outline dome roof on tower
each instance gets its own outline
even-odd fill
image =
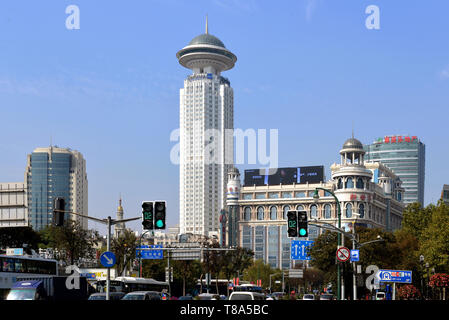
[[[204,34],[198,35],[198,36],[194,38],[190,41],[189,46],[192,45],[211,45],[220,47],[225,48],[225,46],[221,40],[210,34],[206,33]]]
[[[346,141],[343,145],[343,149],[359,149],[363,150],[363,146],[361,142],[358,140],[354,138],[351,138],[347,140]]]

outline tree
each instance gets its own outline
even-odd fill
[[[408,205],[403,213],[402,228],[403,230],[408,232],[415,236],[420,241],[424,231],[427,227],[431,219],[433,210],[434,210],[435,206],[431,204],[424,208],[420,205],[422,204],[416,202]]]
[[[5,249],[9,247],[12,248],[20,248],[25,247],[31,249],[37,250],[40,242],[42,241],[39,233],[35,232],[31,227],[2,227],[0,235],[0,250],[1,248]]]
[[[244,271],[244,279],[248,281],[250,281],[256,283],[257,279],[262,281],[262,286],[267,287],[268,287],[270,275],[274,273],[275,273],[276,270],[272,268],[269,264],[265,264],[263,260],[259,259],[255,261],[254,260],[253,264]]]
[[[124,229],[126,230],[118,237],[112,239],[111,244],[111,249],[114,253],[116,257],[116,267],[117,275],[122,275],[128,265],[131,269],[132,263],[135,258],[136,246],[137,240],[134,232],[128,229]]]
[[[195,260],[173,260],[173,266],[175,274],[174,273],[174,278],[178,278],[178,277],[182,279],[182,295],[186,295],[186,287],[190,288],[195,287],[197,283],[197,279],[201,276],[201,266],[199,261]]]
[[[96,253],[94,247],[99,241],[99,235],[97,231],[84,229],[78,221],[69,220],[62,226],[58,227],[50,225],[43,229],[40,233],[41,238],[43,242],[41,247],[48,247],[56,249],[56,259],[62,260],[67,264],[73,265],[81,262],[81,259],[96,259]]]
[[[449,206],[445,205],[442,201],[439,201],[438,205],[432,207],[432,211],[430,219],[426,227],[421,234],[421,252],[425,257],[426,261],[430,263],[430,265],[434,266],[437,272],[449,272]]]
[[[228,251],[224,254],[222,271],[226,280],[229,282],[231,277],[235,276],[247,268],[252,265],[253,257],[254,253],[250,250],[245,248],[238,247],[234,249],[236,250]],[[229,297],[229,286],[227,289],[227,294]]]

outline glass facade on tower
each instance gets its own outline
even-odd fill
[[[402,186],[405,190],[403,200],[405,204],[418,202],[424,205],[424,191],[425,169],[425,145],[415,136],[388,136],[377,139],[373,144],[363,146],[366,152],[365,161],[381,162],[393,171],[402,180]]]
[[[36,152],[31,153],[31,176],[29,179],[29,185],[30,189],[29,214],[30,224],[34,230],[39,231],[52,222],[53,202],[56,197],[61,197],[65,199],[67,211],[71,211],[70,194],[70,180],[71,154],[67,153],[56,153],[50,154],[46,152],[42,153]]]

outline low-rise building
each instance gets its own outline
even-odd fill
[[[29,225],[28,220],[27,187],[25,182],[17,182],[15,183],[0,183],[0,227],[26,227]]]

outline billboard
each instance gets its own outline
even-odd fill
[[[244,186],[250,186],[254,185],[259,186],[265,185],[294,184],[317,183],[324,182],[324,166],[308,166],[306,167],[294,167],[278,168],[274,173],[274,169],[251,169],[245,170],[244,181]]]

